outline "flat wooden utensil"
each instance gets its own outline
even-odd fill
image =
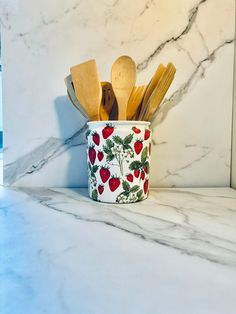
[[[90,120],[99,120],[99,113],[102,96],[102,90],[97,68],[96,61],[94,60],[89,60],[89,61],[73,66],[70,70],[75,91],[76,96],[81,105],[84,107],[89,116]]]
[[[131,94],[130,98],[128,102],[127,109],[127,118],[128,120],[132,120],[137,116],[137,112],[142,102],[144,94],[145,94],[146,86],[147,85],[141,85],[143,86],[134,87],[134,88]]]
[[[118,105],[118,120],[126,120],[127,106],[129,98],[136,81],[136,65],[134,61],[130,57],[126,56],[121,56],[113,63],[111,73],[111,81],[113,89]]]
[[[130,95],[127,106],[127,110],[128,112],[128,108],[131,103],[133,103],[134,99],[135,99],[136,95],[137,92],[139,87],[138,86],[134,86]]]
[[[112,86],[110,82],[101,82],[102,90],[102,99],[100,109],[100,119],[103,120],[109,120],[110,115],[115,99],[114,90],[113,92]]]
[[[64,79],[67,89],[67,93],[69,98],[71,102],[82,115],[85,119],[89,120],[88,114],[87,113],[81,105],[76,97],[74,89],[72,80],[71,75],[69,75]]]
[[[163,99],[173,80],[175,75],[176,70],[175,66],[171,63],[168,63],[168,64],[165,71],[148,101],[146,111],[144,115],[143,120],[147,121],[151,121],[154,113],[155,113]]]
[[[149,83],[146,90],[143,100],[141,108],[139,115],[139,120],[142,120],[145,112],[147,108],[147,103],[153,92],[164,72],[166,68],[163,64],[160,64],[157,69]]]

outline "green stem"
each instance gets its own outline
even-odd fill
[[[121,160],[120,165],[120,170],[123,177],[123,160]]]
[[[119,155],[116,154],[116,159],[119,165],[121,174],[123,177],[123,160],[120,159]]]

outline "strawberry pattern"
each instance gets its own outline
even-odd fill
[[[137,125],[133,125],[132,122],[125,124],[119,124],[118,120],[117,122],[107,124],[104,122],[92,122],[88,123],[89,127],[86,133],[87,141],[88,166],[89,194],[92,199],[98,201],[114,203],[130,203],[140,201],[148,197],[150,158],[151,132],[148,127],[148,123],[143,122]]]

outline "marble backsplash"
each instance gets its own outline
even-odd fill
[[[0,0],[0,10],[2,41],[4,126],[4,181],[5,185],[30,186],[87,186],[85,141],[84,132],[86,123],[79,114],[68,101],[63,79],[68,73],[70,66],[91,58],[96,58],[98,64],[101,80],[109,80],[111,63],[121,54],[131,55],[138,63],[138,84],[147,83],[159,63],[174,62],[177,68],[177,75],[155,121],[152,154],[151,185],[159,187],[186,186],[229,186],[230,182],[231,129],[232,109],[234,38],[234,0],[157,0],[136,1],[112,0],[97,1],[93,0],[43,0],[38,2],[27,0]]]

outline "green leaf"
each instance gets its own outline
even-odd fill
[[[147,168],[147,169],[149,173],[149,168],[150,166],[148,161],[147,161],[142,165]]]
[[[133,149],[130,145],[126,144],[124,144],[123,147],[125,149],[131,149],[133,152]]]
[[[124,139],[124,143],[125,145],[130,144],[132,140],[134,135],[132,134],[127,135]]]
[[[91,176],[92,177],[96,178],[95,175],[95,174],[91,169],[91,174],[90,172]]]
[[[124,190],[128,192],[129,190],[130,192],[130,185],[127,181],[123,181],[122,184]]]
[[[115,156],[116,155],[111,154],[107,154],[106,158],[106,162],[107,160],[108,162],[113,160]]]
[[[145,147],[142,152],[141,156],[141,160],[142,164],[146,161],[147,157],[147,153],[148,149],[149,148]]]
[[[92,170],[95,174],[96,173],[99,167],[96,165],[95,164],[92,168]]]
[[[116,144],[121,145],[123,144],[123,141],[121,137],[119,136],[113,136],[113,140]]]
[[[123,192],[123,194],[124,196],[128,197],[130,192],[128,191],[127,191]]]
[[[92,199],[97,201],[98,195],[98,194],[97,190],[93,190],[92,193]]]
[[[129,165],[129,169],[131,170],[135,170],[140,169],[142,165],[140,161],[134,161]]]
[[[129,191],[125,191],[121,193],[119,194],[121,195],[125,195],[123,196],[128,197],[130,192]]]
[[[106,154],[111,154],[112,153],[110,148],[104,145],[103,144],[103,149]]]
[[[89,161],[88,164],[88,165],[90,172],[92,168],[91,169],[91,165]]]
[[[86,138],[90,135],[91,131],[92,130],[88,129],[85,134]]]
[[[113,147],[114,147],[114,143],[109,139],[107,139],[106,142],[107,147],[110,149]]]
[[[140,186],[137,185],[133,186],[130,190],[130,192],[134,192],[133,193],[138,191],[139,189],[139,187]]]
[[[143,198],[143,194],[142,196],[143,192],[142,190],[141,190],[137,192],[137,196],[138,200],[142,200]]]

